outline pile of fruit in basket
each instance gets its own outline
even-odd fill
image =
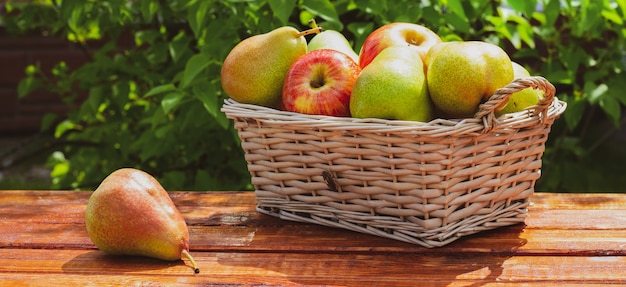
[[[427,27],[412,23],[394,22],[379,27],[366,38],[357,54],[343,34],[333,30],[323,30],[313,23],[311,29],[303,31],[287,26],[244,39],[231,50],[224,61],[221,72],[221,84],[226,94],[237,102],[264,106],[297,113],[359,118],[376,118],[427,122],[435,118],[465,118],[473,116],[480,104],[490,98],[496,90],[505,86],[517,78],[530,77],[529,72],[522,66],[511,60],[508,54],[498,46],[484,41],[442,41],[441,37]],[[521,111],[536,104],[543,95],[543,91],[529,88],[511,94],[508,102],[497,108],[496,115]]]

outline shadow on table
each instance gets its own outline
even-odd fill
[[[465,286],[480,286],[486,283],[499,281],[504,269],[503,264],[516,253],[517,249],[526,244],[526,240],[520,237],[525,225],[520,224],[483,232],[464,238],[444,247],[428,249],[405,243],[347,231],[337,231],[337,233],[347,232],[342,239],[349,240],[350,236],[359,237],[360,245],[371,244],[371,246],[345,246],[332,250],[328,241],[326,248],[307,248],[294,237],[292,242],[282,242],[290,248],[264,252],[253,252],[236,257],[226,254],[218,255],[219,264],[251,270],[250,276],[269,274],[287,279],[296,284],[307,285],[331,284],[337,285],[384,286],[392,285],[421,286],[445,286],[451,283],[459,283]],[[316,234],[311,234],[307,238],[302,240],[310,243]],[[265,236],[257,232],[256,236]],[[251,246],[255,245],[252,239]]]
[[[151,258],[135,256],[117,256],[109,255],[99,250],[95,250],[77,256],[67,262],[62,266],[62,270],[67,273],[90,273],[107,274],[105,273],[118,274],[128,272],[138,272],[165,269],[177,265],[186,264],[182,261],[165,261]]]

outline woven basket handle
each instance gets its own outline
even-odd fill
[[[535,113],[533,114],[543,114],[542,120],[546,120],[547,116],[546,112],[552,103],[556,91],[554,86],[547,80],[540,76],[533,76],[531,77],[520,78],[516,79],[506,86],[497,90],[487,101],[479,106],[479,110],[474,117],[477,118],[482,119],[485,126],[483,133],[487,133],[496,128],[499,122],[495,114],[496,111],[504,108],[511,94],[529,87],[536,89],[540,89],[544,91],[544,97],[534,106],[527,108]]]

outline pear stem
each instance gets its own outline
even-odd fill
[[[315,18],[312,18],[308,23],[311,28],[317,28],[318,26],[316,22]]]
[[[200,272],[199,268],[197,264],[191,255],[188,250],[184,249],[182,251],[182,255],[187,258],[190,262],[194,270],[195,275],[196,274],[200,273]]]
[[[297,34],[297,37],[299,37],[312,34],[318,34],[322,31],[322,27],[317,26],[317,27],[302,31]]]

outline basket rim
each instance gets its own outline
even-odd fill
[[[495,108],[491,106],[489,111],[480,118],[447,119],[437,118],[428,122],[424,122],[370,118],[339,117],[320,115],[311,115],[292,112],[251,104],[240,103],[230,98],[225,99],[221,111],[225,113],[228,118],[238,121],[244,121],[252,124],[285,128],[290,127],[295,128],[316,129],[322,131],[346,131],[357,133],[365,130],[370,133],[416,134],[434,136],[465,135],[476,136],[489,133],[512,131],[526,127],[532,127],[558,118],[566,109],[567,103],[552,95],[551,102],[546,103],[542,106],[538,105],[532,106],[522,111],[502,115],[496,118],[494,114]],[[510,91],[501,98],[509,99]]]

